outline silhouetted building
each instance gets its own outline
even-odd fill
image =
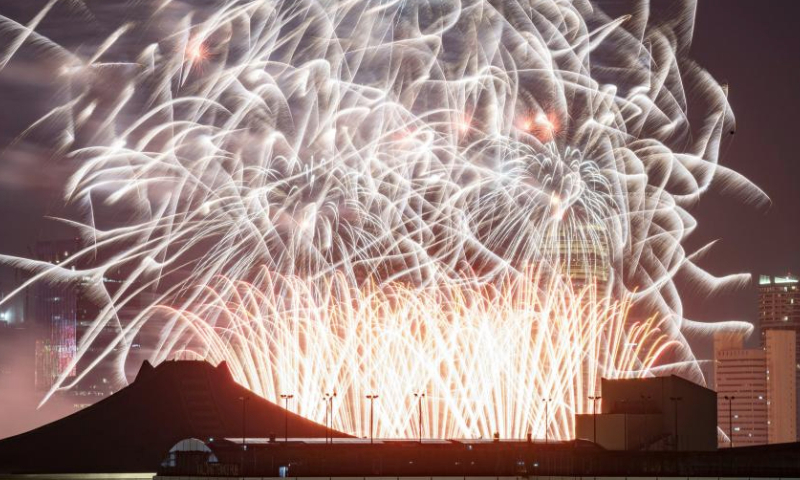
[[[0,441],[0,473],[155,472],[170,448],[182,439],[194,437],[204,439],[234,437],[250,436],[267,438],[283,434],[287,426],[290,436],[322,438],[332,433],[333,437],[347,437],[279,407],[258,396],[236,383],[224,363],[216,367],[204,362],[172,361],[153,367],[145,363],[132,384],[107,398],[70,416],[23,434]]]
[[[54,283],[47,280],[41,280],[28,287],[25,315],[36,331],[35,350],[35,374],[34,383],[37,389],[44,391],[49,390],[64,371],[67,378],[74,377],[75,369],[69,368],[76,355],[77,347],[77,325],[76,320],[77,298],[74,286]],[[38,241],[32,249],[33,258],[56,265],[64,261],[77,250],[77,241],[73,240]]]
[[[26,341],[25,334],[27,333],[22,324],[15,324],[8,322],[0,321],[0,386],[9,387],[2,381],[7,377],[11,377],[14,372],[13,369],[16,364],[15,360],[17,360],[16,356],[19,353],[18,346]]]
[[[601,406],[599,415],[583,414],[576,415],[576,438],[594,441],[608,450],[655,450],[696,451],[715,450],[717,446],[717,405],[715,392],[676,376],[634,379],[601,379]]]
[[[22,321],[22,317],[18,312],[16,306],[8,304],[0,308],[0,386],[5,385],[3,381],[6,377],[10,377],[13,372],[13,367],[16,363],[18,352],[17,346],[24,342],[23,338],[26,332]],[[6,292],[0,285],[0,300],[5,299]]]
[[[100,282],[110,297],[115,293],[122,280],[107,275],[101,278],[83,277],[75,286],[77,294],[77,328],[79,343],[89,335],[93,336],[77,362],[77,374],[80,378],[75,386],[69,390],[69,394],[76,409],[84,408],[114,393],[119,386],[116,372],[115,357],[123,346],[112,347],[121,330],[119,322],[109,322],[105,324],[95,324],[103,308],[102,304],[92,300],[89,290],[94,287],[93,282]],[[127,303],[124,309],[115,309],[114,314],[120,318],[133,317],[139,310],[139,304],[132,301]],[[98,364],[92,365],[98,358],[102,359]],[[110,353],[105,352],[110,347]]]
[[[438,477],[601,476],[738,476],[789,477],[800,471],[800,443],[686,453],[669,451],[647,452],[610,451],[584,440],[545,443],[515,440],[412,440],[358,439],[331,430],[285,410],[253,394],[234,381],[224,363],[216,367],[204,362],[174,361],[153,367],[145,363],[133,383],[110,397],[68,417],[32,431],[0,441],[0,474],[76,474],[105,473],[95,478],[115,478],[124,473],[125,478],[143,478],[130,473],[158,472],[158,478],[246,477]],[[611,405],[626,404],[635,393],[643,395],[636,407],[652,412],[671,402],[655,397],[679,394],[689,409],[713,404],[713,393],[676,377],[615,381],[603,390]],[[679,433],[689,432],[703,437],[706,425],[688,411],[686,426],[681,421]]]
[[[589,442],[579,440],[546,444],[516,440],[467,440],[461,439],[416,441],[410,440],[375,440],[349,439],[326,443],[318,439],[296,439],[259,442],[247,445],[245,452],[238,438],[205,440],[187,438],[177,443],[167,452],[154,480],[176,479],[180,480],[234,478],[341,478],[367,480],[407,479],[424,480],[446,480],[467,479],[474,480],[615,477],[655,479],[668,477],[691,478],[714,477],[795,477],[800,468],[800,443],[694,452],[634,452],[605,450]]]
[[[90,289],[98,287],[94,284],[100,282],[110,298],[122,281],[107,275],[102,277],[73,278],[69,283],[53,283],[47,278],[40,279],[27,289],[24,316],[29,328],[35,332],[35,353],[34,383],[37,390],[44,392],[49,390],[65,370],[67,383],[77,382],[69,390],[56,392],[60,398],[71,403],[76,411],[111,395],[120,385],[114,362],[117,348],[111,348],[110,354],[106,350],[120,334],[120,322],[112,322],[96,328],[95,322],[103,306],[90,295]],[[39,241],[31,248],[32,258],[55,265],[70,261],[70,269],[90,267],[85,259],[76,259],[75,254],[82,249],[79,239]],[[115,309],[114,314],[121,317],[138,313],[140,305],[130,300],[124,309]],[[93,338],[82,354],[78,356],[78,349],[81,341],[90,331]],[[90,367],[95,360],[102,357],[102,361]]]

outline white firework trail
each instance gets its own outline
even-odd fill
[[[188,311],[160,307],[150,310],[153,316],[163,312],[179,321],[170,328],[195,340],[189,349],[177,352],[177,356],[229,363],[234,376],[264,397],[277,401],[281,395],[294,395],[296,413],[323,423],[328,415],[325,394],[336,394],[330,416],[333,429],[369,437],[369,395],[379,395],[374,414],[377,437],[419,437],[419,407],[423,406],[422,435],[434,438],[491,438],[495,433],[505,438],[572,438],[575,431],[574,414],[592,409],[588,398],[600,390],[600,378],[638,378],[659,373],[659,361],[679,352],[680,344],[661,331],[655,318],[629,323],[630,298],[616,301],[600,296],[594,284],[576,288],[560,277],[544,278],[541,270],[527,269],[524,275],[475,289],[473,282],[421,288],[400,284],[371,285],[354,290],[344,274],[337,274],[322,286],[294,277],[279,277],[265,270],[256,284],[219,279],[213,291],[206,290],[207,303]],[[164,345],[162,355],[176,355],[175,345]],[[424,405],[418,405],[413,393],[425,393]],[[166,338],[179,338],[171,331]]]
[[[170,1],[157,5],[144,25],[124,24],[89,56],[71,52],[34,31],[41,18],[24,27],[6,19],[3,24],[16,38],[0,59],[4,66],[26,41],[48,49],[59,61],[68,99],[31,128],[57,130],[57,147],[80,165],[65,186],[65,199],[82,207],[87,218],[71,220],[87,247],[60,265],[8,257],[2,260],[35,272],[30,282],[81,282],[104,308],[81,342],[73,367],[110,325],[119,332],[92,366],[115,354],[121,369],[133,343],[150,325],[161,324],[162,332],[152,352],[154,362],[189,349],[204,358],[229,361],[239,380],[275,401],[283,382],[263,377],[291,375],[283,364],[272,365],[272,350],[239,349],[225,334],[210,338],[199,315],[223,301],[229,311],[232,291],[220,297],[218,279],[259,287],[272,275],[305,285],[308,305],[328,305],[327,285],[344,285],[356,301],[392,300],[375,293],[402,284],[406,301],[418,289],[417,316],[376,320],[374,306],[345,319],[340,314],[303,316],[266,291],[256,304],[263,328],[318,328],[312,337],[319,349],[340,340],[321,333],[331,321],[350,329],[348,334],[430,320],[444,333],[475,325],[476,312],[439,317],[452,307],[440,306],[439,288],[468,298],[510,280],[532,282],[533,305],[566,294],[596,303],[589,316],[604,324],[619,317],[613,298],[656,316],[675,347],[670,370],[702,383],[704,378],[684,336],[724,327],[685,320],[676,281],[679,274],[701,293],[747,282],[746,274],[715,278],[694,263],[708,247],[689,255],[682,244],[697,224],[689,210],[715,181],[753,201],[766,198],[758,188],[719,163],[720,143],[734,126],[724,87],[684,56],[691,40],[694,6],[687,1],[673,20],[651,22],[648,2],[638,2],[631,14],[613,19],[588,0],[413,1],[317,0],[227,0],[201,9]],[[518,408],[483,410],[470,422],[459,417],[465,404],[444,413],[436,432],[441,435],[487,433],[494,427],[518,436],[544,408],[531,397],[545,387],[528,385]],[[356,382],[339,427],[357,433],[363,415],[362,386]],[[142,29],[158,37],[133,54],[119,45]],[[502,333],[500,318],[517,323],[519,305],[503,305],[498,319],[479,318]],[[387,435],[407,434],[394,417],[378,428]],[[119,311],[138,302],[145,305],[135,318],[120,318]],[[409,331],[409,343],[444,354]],[[583,412],[585,401],[563,399],[565,408]],[[580,363],[581,351],[571,350],[563,369]],[[480,364],[484,350],[476,345],[464,349]],[[65,373],[53,390],[71,387],[86,371],[69,383]],[[103,277],[122,278],[119,288],[107,290]],[[603,370],[599,368],[579,382],[584,390]],[[567,420],[557,426],[560,437],[572,434]],[[520,339],[520,356],[538,336]],[[248,339],[290,342],[292,336]],[[572,277],[556,288],[546,279]],[[286,313],[286,319],[263,314],[263,309]],[[589,285],[593,295],[581,295],[582,288],[562,285]],[[608,339],[629,335],[621,325]],[[449,398],[448,402],[477,402],[480,398]],[[424,320],[423,308],[442,309]],[[301,287],[283,291],[294,301]],[[530,280],[528,265],[536,265],[536,281]],[[523,417],[496,420],[512,411]],[[604,352],[620,347],[609,339]]]

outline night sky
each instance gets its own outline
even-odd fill
[[[793,0],[699,0],[691,56],[720,82],[730,86],[730,101],[738,123],[733,140],[725,145],[721,163],[747,177],[767,193],[773,202],[769,207],[759,208],[718,189],[705,196],[693,211],[700,225],[688,244],[688,251],[716,239],[720,240],[700,265],[717,275],[741,272],[775,274],[800,273],[800,213],[800,164],[796,154],[800,131],[797,118],[800,107],[800,31],[797,24],[800,2]],[[43,113],[58,88],[45,68],[29,68],[30,63],[12,61],[0,75],[0,217],[3,226],[0,242],[0,253],[26,256],[28,246],[37,240],[63,237],[69,232],[44,217],[65,215],[62,198],[63,185],[71,169],[34,144],[12,145],[12,140]],[[730,318],[755,321],[755,290],[750,288],[709,299],[686,298],[687,317],[710,321]],[[89,43],[108,34],[91,25],[75,25],[75,20],[54,18],[43,26],[56,40],[77,46],[84,42]],[[30,0],[0,0],[0,14],[23,21],[32,17],[45,2]],[[109,4],[128,5],[136,2],[108,2],[98,17],[115,17],[118,22],[124,19],[124,13],[109,11]],[[0,279],[2,290],[8,291],[13,280],[7,268]],[[600,3],[616,8],[628,2],[611,0]]]
[[[757,209],[717,192],[705,197],[696,210],[699,226],[696,241],[720,240],[703,264],[713,273],[722,274],[738,271],[769,274],[800,273],[800,163],[797,158],[798,120],[796,115],[800,102],[800,61],[800,32],[795,21],[800,10],[800,3],[791,1],[771,1],[767,9],[765,3],[740,0],[700,0],[691,55],[719,81],[730,85],[730,102],[738,122],[734,139],[723,154],[722,163],[747,177],[769,195],[773,205],[766,209]],[[711,301],[689,305],[699,318],[718,319],[720,314],[755,321],[755,291],[751,289],[721,302]]]
[[[795,19],[800,10],[800,3],[791,0],[771,1],[768,6],[748,0],[700,0],[691,56],[720,82],[730,85],[730,99],[737,121],[735,138],[725,146],[721,163],[748,177],[771,197],[772,203],[768,208],[758,208],[723,192],[715,191],[705,196],[693,212],[699,220],[699,227],[688,246],[699,246],[715,239],[720,240],[701,264],[714,274],[742,272],[777,274],[800,271],[798,240],[800,236],[800,188],[800,165],[795,154],[800,133],[796,112],[800,105],[800,63],[797,56],[800,51],[800,36]],[[45,111],[44,107],[57,90],[46,70],[32,70],[12,62],[0,75],[0,87],[3,93],[0,115],[0,143],[4,148],[0,162],[0,217],[5,227],[0,239],[0,252],[23,256],[34,241],[62,236],[69,232],[44,217],[64,215],[61,193],[69,168],[30,144],[9,147],[10,140]],[[755,292],[751,289],[718,299],[687,299],[688,315],[699,319],[716,320],[728,317],[755,320]],[[43,25],[52,37],[77,46],[101,37],[105,32],[87,28],[57,17]],[[21,20],[30,18],[44,2],[0,0],[0,14]],[[627,2],[614,0],[602,3],[612,8],[626,8]],[[114,14],[105,5],[98,17]]]

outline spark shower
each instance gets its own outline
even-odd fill
[[[588,0],[501,0],[490,1],[232,0],[199,6],[177,1],[147,2],[145,19],[123,24],[91,51],[65,48],[38,28],[61,2],[52,0],[25,26],[3,18],[3,29],[13,37],[0,58],[2,68],[30,46],[58,66],[62,101],[20,137],[50,133],[53,151],[76,167],[64,186],[64,201],[79,206],[85,215],[65,221],[80,232],[84,248],[59,265],[5,256],[2,261],[31,271],[30,282],[75,283],[102,308],[52,391],[69,388],[100,361],[115,361],[121,378],[133,344],[146,343],[154,363],[185,355],[229,363],[238,381],[275,402],[283,393],[296,395],[298,413],[321,422],[325,415],[324,394],[337,392],[333,427],[364,435],[368,394],[378,394],[376,432],[381,436],[416,436],[414,393],[426,392],[425,434],[441,437],[535,436],[571,437],[574,412],[586,412],[600,376],[629,377],[676,371],[703,384],[702,373],[685,337],[723,328],[748,328],[737,321],[711,325],[685,319],[675,279],[679,277],[704,294],[749,280],[746,274],[715,278],[694,263],[711,245],[689,253],[682,246],[696,224],[689,210],[714,181],[754,202],[767,198],[757,187],[719,163],[720,145],[735,123],[723,87],[686,56],[691,40],[694,4],[677,4],[669,18],[652,19],[648,2],[632,2],[629,14],[613,18]],[[115,337],[90,359],[104,329]],[[628,315],[633,306],[647,314],[637,322]],[[84,3],[70,2],[71,8],[92,15]],[[72,376],[80,358],[90,366]]]

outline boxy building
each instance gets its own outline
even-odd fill
[[[800,429],[800,404],[796,400],[800,395],[800,279],[793,275],[779,276],[760,275],[758,286],[758,299],[759,325],[761,336],[761,347],[770,352],[768,332],[773,331],[782,331],[789,332],[795,336],[795,349],[794,354],[789,353],[783,354],[783,358],[778,361],[782,368],[786,362],[791,362],[795,377],[794,385],[795,391],[794,396],[790,396],[784,391],[790,386],[784,382],[781,386],[776,382],[772,382],[773,394],[783,402],[794,402],[795,413],[792,417],[796,423],[794,429],[786,429],[774,430],[770,434],[770,443],[797,441],[797,434]],[[777,343],[772,348],[781,349],[787,340],[785,335],[780,338],[776,336],[771,339]],[[780,420],[785,423],[788,419],[784,417]],[[774,417],[769,420],[771,425]]]
[[[673,376],[636,379],[602,379],[600,412],[595,416],[591,414],[576,414],[576,438],[594,441],[608,450],[653,450],[708,451],[717,449],[717,399],[714,391],[673,375]]]

